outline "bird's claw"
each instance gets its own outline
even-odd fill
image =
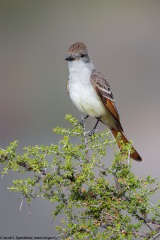
[[[77,125],[83,126],[81,127],[84,128],[85,127],[84,120],[83,118],[82,120],[77,123]]]
[[[94,135],[95,131],[95,129],[92,129],[88,134],[90,137]]]

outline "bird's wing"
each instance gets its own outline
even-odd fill
[[[94,69],[91,75],[91,81],[92,85],[96,91],[100,98],[106,109],[110,114],[113,118],[116,123],[117,127],[122,131],[123,131],[123,129],[121,125],[120,120],[119,114],[117,109],[113,95],[111,91],[110,86],[108,82],[103,76],[100,72],[98,72],[95,70]]]

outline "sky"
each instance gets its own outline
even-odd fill
[[[131,1],[127,0],[101,0],[97,1],[91,0],[80,1],[74,0],[0,0],[0,110],[1,114],[0,121],[0,147],[5,148],[12,141],[18,139],[20,152],[24,146],[31,145],[57,143],[57,139],[51,130],[56,126],[67,127],[68,123],[64,120],[66,114],[71,114],[77,118],[81,118],[80,114],[71,101],[66,91],[66,84],[68,76],[68,69],[65,59],[69,45],[79,40],[86,44],[94,65],[106,78],[110,83],[112,91],[118,107],[122,125],[128,138],[133,140],[135,146],[143,159],[142,163],[133,162],[133,171],[139,176],[148,176],[159,177],[160,162],[159,157],[159,139],[160,127],[159,123],[160,115],[159,107],[160,99],[159,89],[160,85],[160,1],[140,0]],[[31,205],[32,216],[30,219],[28,207],[25,202],[20,212],[19,210],[21,200],[18,194],[9,192],[6,188],[16,175],[12,174],[3,178],[0,185],[1,196],[0,207],[0,234],[5,235],[25,235],[29,234],[33,236],[45,234],[49,236],[54,234],[54,226],[51,215],[52,206],[47,202],[40,200],[34,201]],[[89,119],[87,127],[91,129],[95,122],[94,119]],[[101,124],[99,128],[106,129]]]

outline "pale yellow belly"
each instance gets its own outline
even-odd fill
[[[70,97],[72,101],[80,111],[84,113],[93,117],[98,117],[106,115],[106,110],[98,95],[95,91],[92,85],[86,84],[84,85],[76,83],[77,84],[71,84],[73,85],[69,86],[69,91]]]

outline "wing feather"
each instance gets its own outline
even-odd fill
[[[123,131],[123,129],[121,125],[120,120],[119,114],[117,109],[113,95],[108,82],[103,76],[100,72],[98,72],[95,70],[93,70],[91,77],[91,82],[93,86],[100,98],[106,109],[114,119],[118,128],[122,131]]]

